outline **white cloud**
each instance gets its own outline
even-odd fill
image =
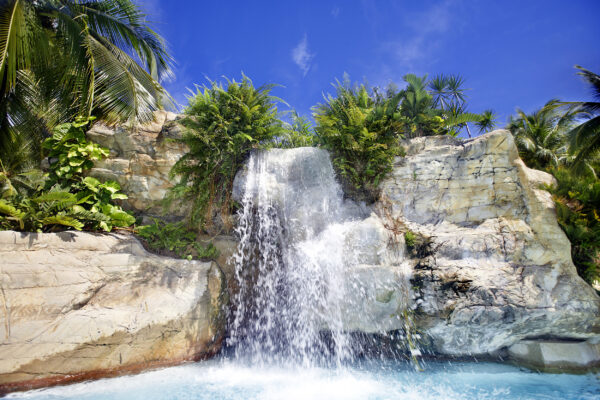
[[[432,56],[440,45],[443,40],[444,34],[450,30],[456,22],[453,17],[453,7],[457,1],[454,0],[446,0],[423,11],[406,16],[405,23],[410,29],[412,33],[398,40],[390,41],[382,44],[382,50],[392,56],[400,67],[411,70],[416,68],[417,64]]]
[[[315,56],[315,54],[311,54],[309,50],[308,45],[307,35],[305,34],[302,40],[292,50],[292,59],[296,64],[302,71],[305,77],[311,67],[312,60]]]
[[[336,7],[331,10],[331,15],[335,18],[337,18],[339,15],[341,10],[340,7]]]

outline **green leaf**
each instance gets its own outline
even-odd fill
[[[112,193],[114,193],[118,192],[121,188],[118,182],[114,181],[107,181],[102,184],[102,187]]]
[[[82,165],[85,161],[85,159],[81,157],[70,157],[69,160],[69,165],[74,167]]]
[[[128,199],[128,196],[126,194],[122,193],[114,193],[111,195],[111,199],[115,200],[119,199],[123,200]]]
[[[41,221],[43,225],[59,225],[71,227],[77,230],[82,230],[85,225],[81,222],[74,218],[64,215],[57,215],[55,216],[50,216],[45,218]]]

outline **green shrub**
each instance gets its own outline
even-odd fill
[[[154,218],[154,224],[137,227],[135,232],[145,240],[149,248],[155,251],[162,252],[166,251],[169,254],[173,254],[181,258],[192,259],[195,255],[198,259],[207,260],[216,259],[218,256],[218,251],[211,242],[207,246],[203,246],[196,241],[196,233],[185,228],[183,222],[177,223],[167,223]]]
[[[407,231],[406,233],[405,231],[404,237],[406,246],[410,249],[415,247],[416,241],[416,235],[411,231]]]
[[[88,119],[59,125],[54,128],[52,136],[43,142],[43,148],[47,150],[47,154],[50,161],[49,174],[46,186],[51,187],[58,183],[64,186],[72,184],[78,185],[81,181],[81,177],[84,171],[91,169],[95,162],[109,155],[109,150],[98,145],[87,141],[83,127],[84,129],[89,123]]]
[[[108,150],[86,140],[83,128],[89,124],[87,120],[57,126],[52,136],[44,142],[43,147],[49,152],[50,166],[47,174],[34,170],[9,178],[6,174],[0,173],[0,183],[4,184],[0,190],[0,228],[39,232],[60,230],[67,228],[111,231],[115,227],[127,227],[135,223],[135,218],[120,207],[114,204],[114,200],[127,198],[120,190],[119,183],[112,181],[102,182],[92,177],[84,177],[84,173],[93,166],[93,161],[100,159],[108,154]]]
[[[299,116],[297,112],[293,111],[291,114],[291,123],[284,123],[283,128],[283,133],[278,137],[274,139],[274,147],[281,148],[312,147],[317,145],[318,139],[310,122],[305,117]]]
[[[579,176],[566,168],[556,168],[551,171],[557,180],[557,186],[546,188],[552,193],[556,205],[558,222],[571,242],[572,259],[580,275],[589,283],[600,282],[600,181],[592,176]]]
[[[337,84],[335,97],[328,95],[326,102],[315,107],[314,117],[317,124],[315,130],[323,146],[331,152],[333,164],[343,181],[346,180],[355,191],[351,196],[361,200],[374,201],[377,197],[377,188],[381,180],[391,171],[394,158],[399,152],[399,142],[405,122],[397,109],[402,96],[400,92],[391,96],[380,96],[375,92],[370,92],[364,85],[351,87],[348,81]]]
[[[178,198],[192,202],[191,223],[206,229],[211,223],[219,210],[225,224],[232,210],[231,192],[235,174],[252,149],[264,146],[282,133],[282,125],[278,117],[274,99],[270,94],[273,84],[255,88],[250,79],[244,76],[241,82],[229,81],[226,88],[216,82],[211,81],[208,86],[199,87],[194,95],[189,98],[189,104],[184,111],[186,117],[180,121],[186,130],[181,141],[188,146],[189,150],[172,168],[171,175],[181,177],[180,181],[171,191],[170,200]]]

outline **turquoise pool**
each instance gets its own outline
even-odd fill
[[[424,372],[418,372],[409,364],[398,362],[371,362],[340,368],[309,368],[257,367],[243,364],[238,361],[214,360],[210,361],[153,371],[141,374],[12,394],[8,398],[45,400],[62,399],[105,400],[146,400],[150,399],[181,400],[219,400],[250,399],[272,400],[348,399],[533,399],[600,399],[600,375],[543,374],[504,364],[464,362],[428,362]]]

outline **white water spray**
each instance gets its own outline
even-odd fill
[[[393,261],[382,237],[387,234],[379,220],[366,208],[344,199],[340,185],[336,182],[334,172],[327,152],[316,148],[261,151],[251,155],[244,172],[236,178],[234,195],[241,203],[237,232],[240,241],[234,258],[239,289],[233,299],[235,305],[228,344],[234,346],[236,358],[247,359],[259,364],[281,362],[305,365],[332,362],[339,364],[354,357],[355,351],[349,332],[353,330],[382,332],[403,326],[398,313],[406,307],[408,275],[398,262],[403,254],[395,254]]]

